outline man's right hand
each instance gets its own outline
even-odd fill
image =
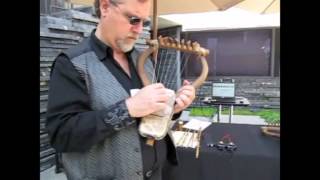
[[[135,95],[127,99],[126,98],[126,103],[129,113],[131,117],[142,117],[150,114],[164,109],[169,98],[165,88],[163,84],[159,83],[155,83],[157,84],[152,84],[147,86],[143,88]]]

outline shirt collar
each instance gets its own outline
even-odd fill
[[[93,50],[101,61],[106,59],[106,57],[111,57],[113,56],[113,52],[112,48],[97,38],[95,34],[96,29],[94,29],[91,33],[91,45]],[[126,53],[127,57],[129,57],[134,50],[135,48],[134,46],[130,51]]]

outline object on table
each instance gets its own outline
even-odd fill
[[[264,134],[266,135],[280,138],[280,126],[262,126],[261,129],[263,133]]]

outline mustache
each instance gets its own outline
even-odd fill
[[[128,34],[128,36],[127,37],[131,39],[137,40],[139,37],[139,35],[137,34]]]

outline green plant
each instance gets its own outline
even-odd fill
[[[264,119],[266,120],[264,121],[270,124],[279,124],[280,122],[280,111],[275,109],[251,109],[247,107],[235,107],[233,113],[235,115],[254,115],[259,116]],[[191,116],[198,116],[211,117],[217,112],[216,108],[204,107],[193,107],[195,108],[191,108],[190,115]],[[224,114],[229,114],[229,108],[224,108],[221,113]]]
[[[191,116],[197,116],[212,117],[216,112],[217,111],[213,108],[201,107],[193,107],[195,108],[191,108],[190,115]]]
[[[270,124],[279,124],[280,122],[280,111],[268,110],[265,110],[258,112],[258,115],[262,118],[266,120],[264,121]]]

